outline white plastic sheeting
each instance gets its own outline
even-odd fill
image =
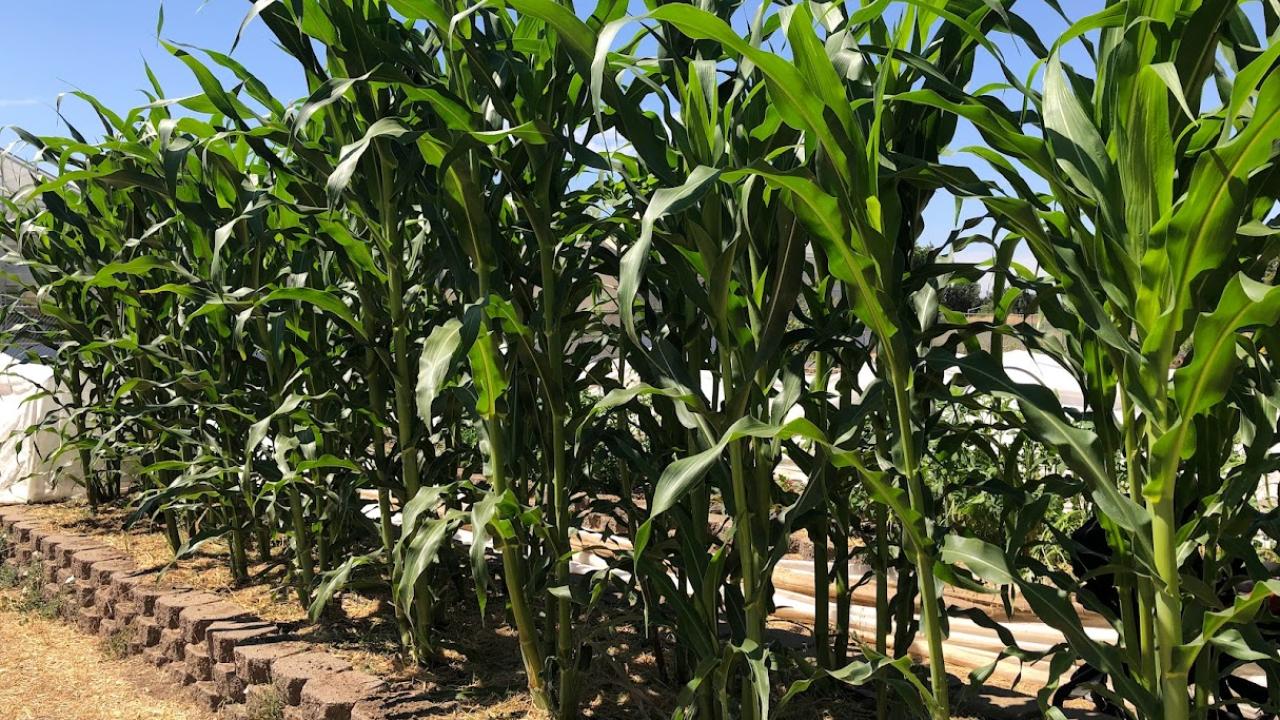
[[[43,429],[28,436],[28,430],[60,412],[57,400],[49,395],[40,395],[54,386],[51,368],[36,364],[22,363],[7,355],[0,354],[0,504],[14,504],[44,502],[69,498],[82,493],[81,488],[74,480],[78,470],[78,462],[69,453],[54,459],[60,443],[56,430]]]

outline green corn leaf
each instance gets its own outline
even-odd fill
[[[949,563],[962,563],[979,578],[997,585],[1010,585],[1016,581],[1000,548],[976,538],[948,534],[943,543],[941,556],[943,561]]]
[[[335,293],[312,288],[294,287],[274,289],[260,300],[258,304],[263,305],[275,302],[299,302],[312,305],[344,322],[349,327],[361,338],[366,335],[362,324],[352,313],[350,309]]]
[[[358,555],[347,559],[336,569],[326,574],[323,580],[317,588],[308,611],[308,616],[312,623],[319,622],[326,608],[332,601],[336,594],[346,588],[350,580],[350,576],[356,569],[375,563],[378,559],[376,555]]]
[[[86,284],[87,288],[98,287],[107,288],[124,289],[129,286],[119,276],[136,276],[145,275],[156,269],[169,267],[169,263],[162,259],[151,255],[147,255],[125,262],[114,262],[105,266],[94,275]]]
[[[486,492],[471,508],[472,542],[469,553],[477,600],[482,612],[486,606],[488,597],[489,574],[486,558],[487,544],[490,536],[489,525],[495,518],[500,497],[495,492]]]
[[[313,92],[299,110],[294,121],[294,132],[299,135],[304,131],[314,115],[342,99],[353,87],[369,80],[373,73],[368,73],[362,76],[353,78],[329,78]]]
[[[1224,289],[1215,310],[1200,315],[1193,329],[1191,361],[1173,373],[1173,394],[1180,416],[1157,441],[1152,449],[1154,472],[1142,490],[1148,497],[1157,498],[1173,491],[1172,483],[1180,461],[1190,457],[1195,448],[1195,418],[1209,411],[1224,399],[1233,381],[1237,363],[1237,341],[1241,330],[1254,326],[1275,326],[1280,320],[1280,288],[1255,281],[1242,274],[1236,274]]]
[[[1053,150],[1060,166],[1074,184],[1105,209],[1110,202],[1108,193],[1114,186],[1111,163],[1103,140],[1079,100],[1061,65],[1060,58],[1056,55],[1050,58],[1046,71],[1043,109],[1049,145]]]
[[[1220,266],[1235,237],[1235,231],[1251,201],[1248,180],[1253,173],[1274,160],[1280,135],[1280,74],[1272,73],[1261,88],[1253,120],[1230,141],[1206,153],[1197,161],[1189,182],[1189,191],[1167,223],[1153,231],[1153,235],[1164,234],[1164,243],[1150,250],[1143,266],[1168,263],[1168,274],[1149,281],[1150,292],[1155,293],[1167,322],[1157,322],[1144,342],[1145,351],[1170,346],[1181,327],[1182,313],[1193,306],[1193,284],[1202,274]],[[1167,286],[1169,295],[1161,292]]]
[[[1193,666],[1204,646],[1212,642],[1230,626],[1250,623],[1260,610],[1263,604],[1280,593],[1280,581],[1271,580],[1257,583],[1247,595],[1236,597],[1230,608],[1206,613],[1199,633],[1195,639],[1175,649],[1175,668],[1181,672],[1188,672]]]
[[[1019,585],[1020,590],[1040,620],[1063,634],[1073,650],[1091,665],[1109,673],[1124,697],[1146,712],[1152,712],[1157,705],[1156,699],[1146,690],[1137,685],[1132,678],[1123,671],[1121,658],[1115,649],[1089,637],[1076,611],[1066,594],[1056,589],[1038,583],[1022,581]]]
[[[1237,363],[1236,338],[1242,329],[1257,326],[1273,326],[1280,322],[1280,287],[1258,282],[1241,273],[1233,277],[1221,294],[1216,309],[1200,316],[1193,329],[1191,360],[1174,372],[1174,394],[1180,414],[1185,422],[1206,412],[1224,398],[1232,380]]]
[[[451,319],[434,329],[425,341],[419,360],[415,396],[418,415],[430,432],[433,420],[432,405],[442,389],[457,356],[459,348],[463,345],[463,323],[455,319]]]
[[[448,28],[450,21],[450,17],[441,4],[431,0],[387,0],[388,4],[408,19],[426,19],[438,28]]]
[[[472,376],[477,388],[476,409],[480,417],[486,420],[491,420],[497,417],[499,412],[498,402],[510,385],[500,364],[501,360],[489,329],[480,326],[476,340],[472,345],[469,354]]]
[[[650,251],[655,224],[666,216],[680,212],[692,206],[712,185],[719,176],[719,171],[705,166],[699,166],[692,171],[682,186],[678,188],[664,188],[655,192],[643,216],[640,236],[622,257],[619,272],[618,298],[623,324],[634,337],[634,304],[645,269],[650,257]]]
[[[383,137],[398,138],[410,133],[396,118],[383,118],[371,125],[360,140],[342,148],[339,162],[330,175],[326,184],[326,193],[331,205],[335,205],[346,190],[361,159],[374,140]]]
[[[1268,652],[1263,652],[1254,649],[1254,645],[1265,646],[1265,641],[1252,643],[1237,629],[1224,629],[1208,641],[1216,648],[1236,659],[1246,662],[1275,661],[1277,657],[1274,649],[1267,647]]]
[[[492,145],[508,139],[515,139],[531,145],[546,145],[550,137],[550,133],[542,123],[530,121],[508,129],[489,131],[474,131],[469,134],[484,143]]]
[[[421,527],[411,530],[407,528],[398,545],[399,582],[395,589],[395,599],[406,616],[411,617],[416,593],[416,586],[418,581],[432,564],[438,560],[440,550],[461,524],[461,515],[454,511],[449,513],[443,518],[431,518],[422,522]]]

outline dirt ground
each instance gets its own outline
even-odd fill
[[[159,671],[136,658],[121,660],[112,659],[96,638],[85,637],[60,619],[46,619],[38,614],[12,609],[0,596],[0,715],[9,720],[215,720],[213,716],[179,697]]]

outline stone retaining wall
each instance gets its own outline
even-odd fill
[[[393,691],[377,678],[353,669],[348,662],[299,640],[216,595],[187,589],[159,587],[153,573],[141,571],[129,557],[91,538],[69,534],[30,517],[23,506],[0,506],[0,530],[8,550],[0,560],[43,573],[45,600],[61,600],[65,618],[86,634],[104,637],[117,651],[141,657],[166,672],[175,684],[185,686],[200,705],[223,712],[227,718],[249,718],[249,707],[282,706],[282,720],[390,720],[412,717],[425,707],[418,698]]]

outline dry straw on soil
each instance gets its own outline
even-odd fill
[[[0,701],[0,714],[7,720],[214,720],[214,716],[195,708],[176,696],[157,671],[139,659],[119,660],[110,658],[94,639],[87,638],[57,619],[49,619],[9,609],[7,593],[0,593]]]

